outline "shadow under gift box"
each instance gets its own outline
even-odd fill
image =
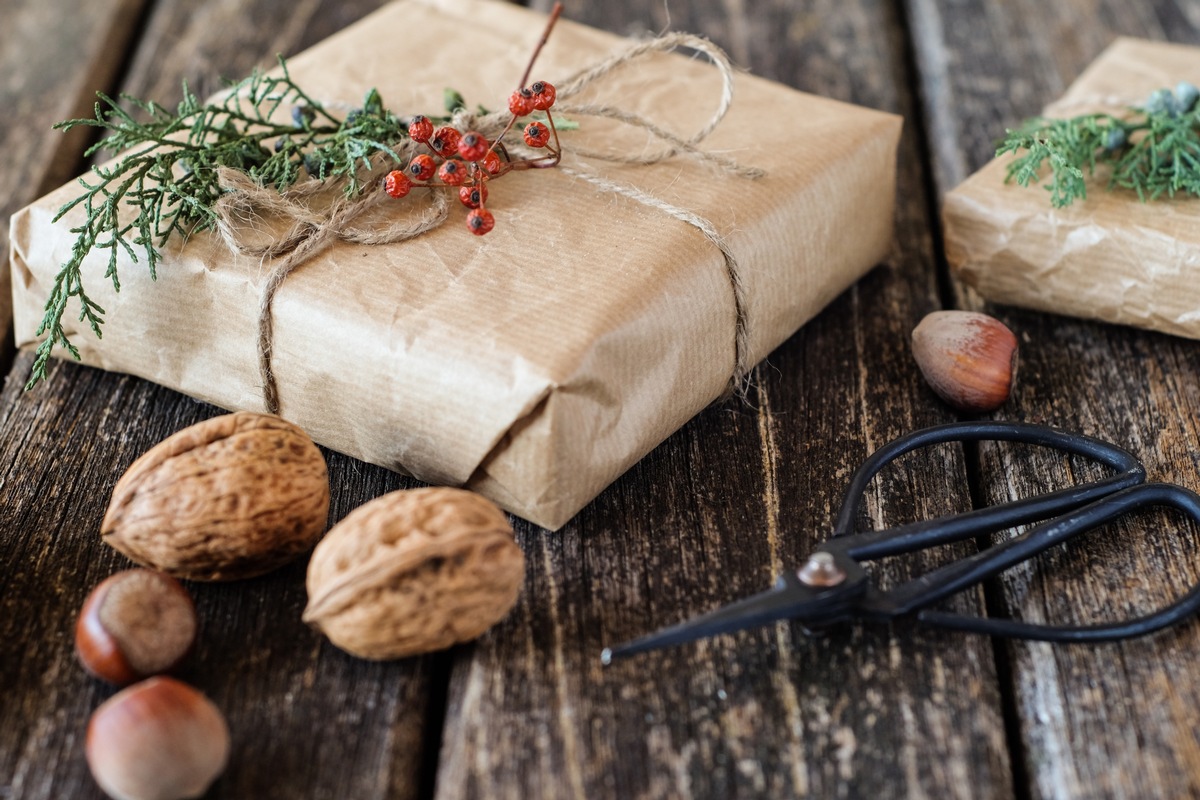
[[[1003,182],[1013,155],[994,159],[946,195],[943,208],[945,249],[951,268],[988,300],[1051,312],[1152,329],[1200,339],[1200,199],[1184,195],[1142,202],[1132,190],[1107,191],[1108,174],[1101,169],[1089,182],[1087,197],[1057,210],[1043,187],[1049,183],[1049,167],[1044,168],[1043,183],[1024,187]],[[1060,99],[1045,109],[1046,117],[1063,118],[1099,112],[1122,116],[1130,106],[1142,105],[1153,91],[1187,80],[1200,84],[1200,48],[1131,39],[1118,39],[1094,61]]]
[[[491,182],[488,203],[497,227],[482,239],[467,232],[457,203],[443,227],[403,244],[369,246],[338,242],[290,275],[274,299],[274,363],[282,413],[325,446],[436,484],[466,486],[536,524],[557,529],[619,475],[726,390],[735,367],[735,299],[720,249],[694,226],[630,197],[606,191],[563,168],[511,173]],[[625,185],[710,221],[735,255],[743,288],[749,364],[760,360],[883,257],[891,246],[899,117],[805,94],[738,73],[731,112],[701,147],[767,172],[764,178],[743,178],[684,155],[653,165],[621,166],[571,157],[571,145],[636,154],[660,150],[660,143],[605,120],[578,116],[579,129],[562,133],[565,167]],[[255,330],[260,290],[271,265],[230,253],[219,237],[205,233],[167,246],[154,283],[143,265],[122,260],[119,295],[103,277],[107,254],[93,254],[84,266],[87,291],[108,311],[103,339],[68,329],[86,364],[141,376],[226,409],[262,410]],[[373,85],[396,114],[440,113],[443,87],[454,87],[472,104],[503,108],[541,31],[545,18],[521,8],[485,0],[407,0],[394,3],[291,60],[288,71],[310,95],[335,108],[352,108]],[[720,100],[720,77],[711,64],[679,54],[659,54],[619,68],[572,101],[612,104],[647,116],[685,137],[703,127]],[[80,191],[71,183],[19,212],[12,220],[12,262],[17,342],[31,345],[54,275],[70,255],[76,213],[53,225],[55,211]],[[560,80],[630,44],[617,37],[561,19],[531,79]],[[400,49],[381,31],[422,30]]]

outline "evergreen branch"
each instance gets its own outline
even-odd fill
[[[284,191],[306,174],[317,179],[342,178],[347,197],[364,191],[358,166],[371,167],[371,156],[380,153],[400,162],[392,144],[407,136],[404,123],[385,108],[377,90],[368,91],[363,106],[340,120],[294,82],[282,57],[280,75],[255,72],[214,102],[202,102],[184,82],[176,111],[123,94],[118,100],[98,92],[93,118],[70,119],[54,126],[63,132],[78,127],[100,128],[105,136],[85,151],[89,158],[102,150],[125,155],[109,166],[94,166],[79,182],[83,193],[60,207],[54,221],[81,207],[87,219],[70,231],[77,235],[69,258],[56,275],[36,335],[47,335],[38,347],[27,389],[45,378],[50,354],[60,346],[78,360],[80,351],[70,342],[63,323],[69,305],[79,303],[79,318],[100,338],[105,312],[85,291],[82,269],[84,260],[93,252],[108,250],[106,277],[119,292],[119,253],[138,263],[141,255],[152,278],[156,278],[161,248],[173,237],[216,227],[216,204],[223,192],[217,177],[219,167],[237,168],[263,184]],[[279,121],[277,111],[291,105],[291,121]]]
[[[1109,171],[1108,188],[1133,190],[1142,201],[1174,196],[1178,192],[1200,197],[1200,107],[1196,107],[1200,89],[1184,81],[1173,90],[1163,89],[1154,92],[1143,106],[1133,108],[1125,119],[1099,112],[1061,120],[1036,118],[1007,133],[995,155],[1016,154],[1008,166],[1005,180],[1024,186],[1039,182],[1048,166],[1051,178],[1046,186],[1053,206],[1059,209],[1087,196],[1087,180],[1094,176],[1100,165]]]

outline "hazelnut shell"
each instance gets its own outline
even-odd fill
[[[76,624],[75,643],[77,656],[87,671],[96,677],[119,686],[124,686],[151,675],[172,671],[188,655],[194,642],[197,628],[196,611],[191,597],[179,582],[166,574],[143,569],[133,569],[114,574],[96,586],[85,601]]]
[[[1005,403],[1010,395],[1017,368],[1018,342],[1013,332],[997,319],[982,313],[953,310],[934,312],[926,316],[912,332],[912,347],[914,358],[926,381],[936,394],[953,407],[963,411],[977,413],[993,411]]]
[[[93,776],[105,793],[118,800],[180,800],[200,797],[224,770],[230,754],[230,735],[224,717],[214,704],[197,690],[172,678],[154,677],[125,689],[110,698],[93,713],[87,729],[85,755]]]

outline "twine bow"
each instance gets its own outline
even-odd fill
[[[752,180],[765,174],[761,169],[745,167],[728,158],[699,149],[698,145],[720,124],[732,102],[733,68],[723,51],[704,38],[684,33],[672,33],[622,50],[558,84],[555,111],[569,115],[609,118],[645,131],[665,144],[658,152],[634,156],[564,146],[564,155],[624,164],[651,165],[681,155],[713,165],[727,173]],[[420,216],[374,229],[355,225],[387,198],[376,180],[363,180],[361,192],[349,198],[329,181],[306,181],[281,192],[260,184],[238,170],[221,168],[218,179],[225,192],[217,205],[218,231],[232,252],[273,261],[261,293],[257,326],[258,361],[266,412],[279,413],[278,389],[272,365],[273,333],[272,303],[280,287],[293,272],[336,241],[373,245],[403,242],[440,226],[449,216],[444,192],[430,192],[431,204]],[[575,105],[566,101],[619,67],[656,52],[665,52],[682,47],[704,54],[718,70],[723,81],[720,102],[707,123],[686,140],[642,116],[610,105],[590,103]],[[636,187],[605,178],[582,166],[560,166],[560,172],[587,182],[600,191],[621,195],[667,214],[696,228],[721,252],[734,299],[735,315],[734,346],[735,356],[729,389],[740,390],[750,368],[744,291],[735,254],[712,222],[689,210],[670,204]],[[476,130],[493,141],[509,120],[507,111],[476,115],[460,110],[450,123],[459,130]],[[265,218],[282,219],[286,230],[263,244],[256,221]],[[406,139],[392,149],[400,162],[405,164],[418,150],[418,144]],[[373,169],[392,162],[387,154],[377,154],[371,158]]]

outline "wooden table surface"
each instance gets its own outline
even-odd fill
[[[825,536],[851,466],[880,444],[911,429],[955,418],[923,384],[910,358],[908,334],[924,314],[942,307],[982,308],[1019,332],[1023,362],[1014,397],[995,417],[1048,423],[1119,441],[1144,459],[1151,477],[1200,488],[1200,344],[1147,332],[984,304],[947,274],[936,214],[943,194],[989,158],[996,136],[1052,99],[1118,34],[1200,44],[1200,14],[1189,0],[1010,0],[790,0],[567,1],[568,17],[626,35],[682,29],[710,36],[748,70],[794,87],[903,115],[895,243],[888,258],[757,368],[749,402],[712,406],[638,464],[556,535],[516,521],[529,569],[521,600],[509,617],[474,644],[419,658],[372,664],[344,655],[302,624],[304,563],[233,585],[192,585],[204,631],[183,676],[210,695],[228,716],[235,744],[231,766],[207,796],[226,798],[1081,798],[1200,797],[1200,621],[1121,645],[1063,646],[995,641],[908,625],[847,627],[812,640],[788,623],[600,667],[600,648],[760,589]],[[100,798],[82,756],[87,715],[113,691],[82,673],[71,652],[73,620],[89,588],[128,563],[97,539],[112,483],[137,456],[168,434],[219,411],[138,379],[60,363],[40,390],[24,393],[32,355],[13,352],[10,333],[0,354],[0,591],[0,798]],[[182,77],[203,93],[281,53],[294,54],[370,12],[379,0],[8,0],[0,42],[0,202],[6,215],[82,170],[82,140],[48,133],[52,121],[86,113],[98,88],[174,103]],[[1174,515],[1145,513],[954,600],[955,609],[1034,620],[1097,620],[1148,609],[1198,580],[1197,530]],[[876,526],[963,509],[1089,477],[1086,466],[1015,445],[957,449],[895,471],[871,490],[866,507]],[[332,522],[372,497],[412,482],[331,453]],[[884,586],[975,547],[964,545],[878,565]]]

